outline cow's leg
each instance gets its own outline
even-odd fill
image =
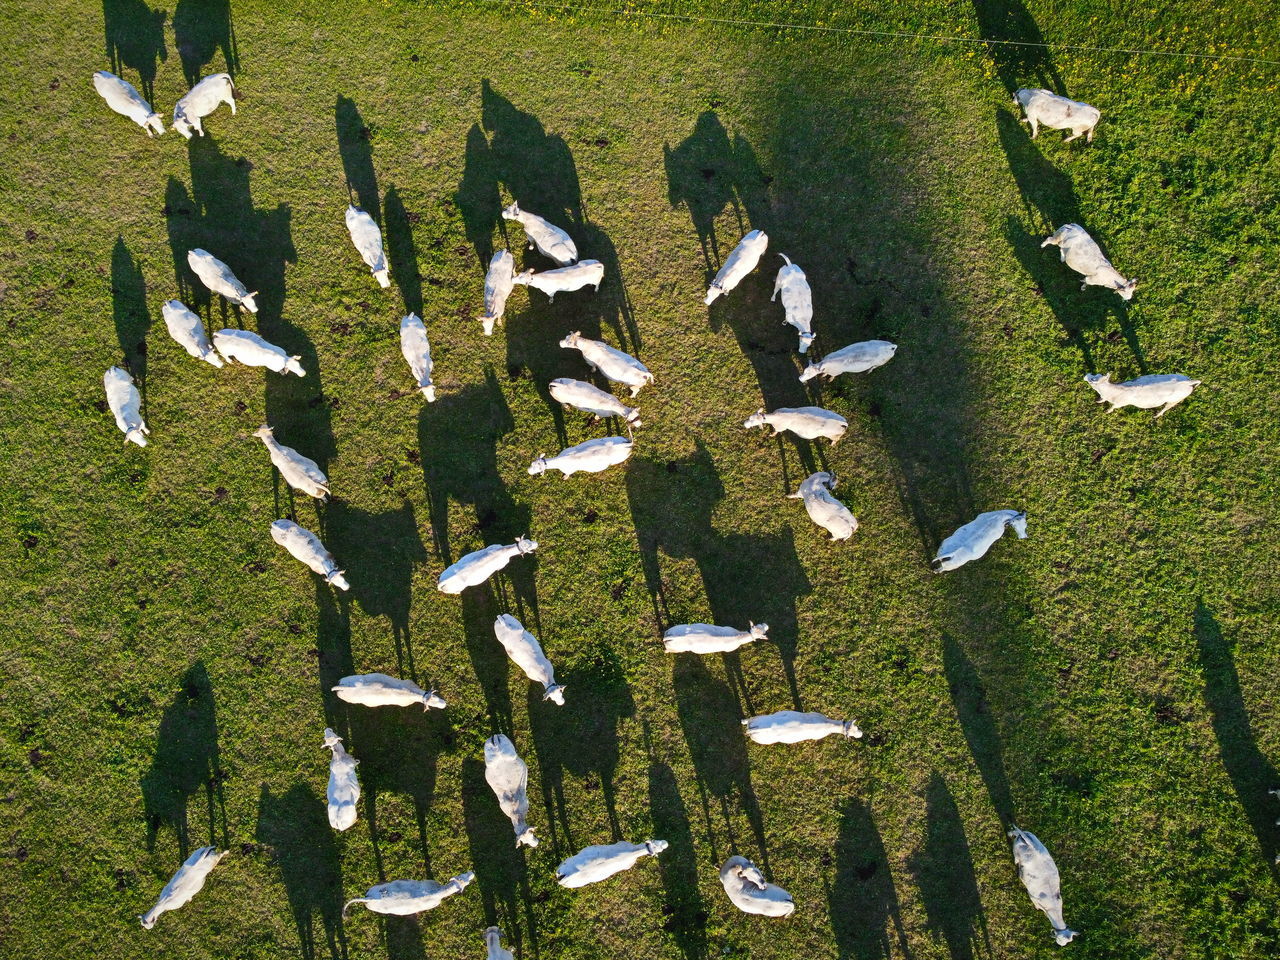
[[[1031,135],[1031,139],[1035,139],[1038,134],[1038,122],[1034,118],[1027,120],[1030,124],[1032,131]]]
[[[1065,143],[1069,143],[1077,139],[1082,135],[1084,131],[1077,132],[1073,132],[1072,136],[1067,137],[1064,141]]]

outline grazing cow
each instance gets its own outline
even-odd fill
[[[343,918],[353,904],[363,904],[372,912],[386,915],[407,916],[434,909],[446,899],[464,890],[474,879],[474,872],[465,872],[452,878],[443,885],[431,880],[399,880],[376,885],[370,888],[364,897],[350,900],[343,907]]]
[[[726,259],[710,285],[704,299],[705,305],[710,305],[720,296],[732,291],[748,273],[755,269],[768,245],[768,237],[762,230],[753,230],[746,234]]]
[[[165,132],[160,115],[151,109],[150,105],[130,83],[107,71],[99,71],[94,74],[93,83],[96,90],[112,110],[132,120],[144,129],[149,138]]]
[[[345,571],[339,570],[332,555],[314,533],[287,519],[278,519],[271,524],[271,534],[276,543],[283,547],[295,558],[307,566],[314,572],[323,577],[325,581],[344,591],[349,589],[349,584],[344,575]]]
[[[344,676],[331,690],[344,702],[370,707],[422,705],[424,713],[428,708],[445,709],[446,701],[434,691],[426,692],[409,680],[396,678],[380,673]]]
[[[126,439],[140,446],[146,446],[148,442],[145,435],[150,432],[141,415],[141,396],[130,374],[122,368],[113,366],[104,374],[104,384],[108,405],[115,418],[118,428],[125,433]]]
[[[1031,125],[1033,140],[1037,135],[1040,124],[1053,130],[1068,129],[1073,133],[1063,142],[1069,142],[1087,134],[1087,142],[1092,142],[1095,129],[1100,119],[1100,111],[1091,105],[1066,98],[1044,89],[1032,88],[1022,88],[1015,92],[1015,101],[1023,110],[1026,117],[1021,121]]]
[[[209,873],[230,851],[219,852],[211,845],[196,850],[187,858],[163,889],[156,904],[145,914],[139,918],[144,929],[152,929],[161,914],[184,907],[201,890]]]
[[[811,740],[819,740],[834,734],[838,734],[853,738],[862,738],[863,732],[853,721],[840,721],[829,718],[819,713],[803,713],[787,710],[741,720],[749,739],[761,744],[792,743]]]
[[[633,443],[630,439],[616,436],[589,440],[563,450],[557,455],[549,458],[544,455],[534,460],[528,469],[529,475],[541,475],[549,469],[560,470],[566,478],[576,472],[597,473],[626,461],[632,453]]]
[[[576,261],[578,257],[576,246],[568,233],[538,215],[522,211],[517,203],[513,203],[502,211],[502,217],[507,220],[517,221],[522,225],[531,249],[536,247],[542,254],[553,260],[560,266],[566,266]]]
[[[732,903],[744,912],[773,917],[785,917],[794,912],[795,904],[790,894],[779,886],[769,883],[755,865],[744,857],[735,855],[726,860],[720,871],[720,878],[725,891]]]
[[[538,289],[549,296],[549,302],[553,302],[556,294],[560,292],[572,292],[592,285],[597,293],[604,274],[604,265],[597,260],[583,260],[569,266],[537,273],[530,269],[515,276],[514,283]]]
[[[511,820],[516,836],[516,848],[525,845],[535,848],[539,842],[532,827],[526,821],[529,806],[527,794],[528,769],[508,737],[498,734],[486,741],[484,747],[485,769],[485,779],[497,797],[500,809]]]
[[[831,411],[818,407],[807,406],[796,408],[779,408],[767,414],[763,407],[744,422],[744,427],[748,429],[767,425],[773,428],[773,437],[784,430],[792,432],[806,440],[812,440],[822,437],[829,439],[833,447],[844,434],[848,425],[846,419]]]
[[[1064,919],[1059,871],[1052,857],[1044,845],[1035,835],[1013,826],[1007,835],[1013,839],[1012,850],[1018,873],[1035,907],[1043,912],[1051,924],[1055,941],[1060,946],[1070,943],[1078,933],[1067,928]]]
[[[203,360],[220,369],[225,363],[214,348],[206,333],[204,325],[200,317],[178,300],[168,300],[162,306],[162,314],[168,331],[172,339],[185,349],[194,358]]]
[[[224,103],[230,106],[232,114],[236,115],[236,101],[234,84],[230,75],[225,72],[204,77],[175,105],[173,123],[174,129],[189,141],[193,132],[203,137],[202,118],[212,114]]]
[[[250,312],[256,314],[258,310],[255,299],[257,292],[249,292],[225,263],[201,248],[189,250],[187,258],[188,265],[200,280],[211,292],[221,295],[234,305],[242,305]]]
[[[432,381],[433,362],[431,357],[429,342],[424,322],[413,312],[402,319],[400,329],[401,351],[412,372],[423,395],[428,402],[434,402],[436,398],[435,387]]]
[[[810,363],[799,376],[800,382],[806,382],[820,375],[830,380],[843,373],[858,373],[867,372],[885,364],[895,355],[897,346],[891,342],[880,340],[871,340],[852,344],[828,354],[819,363]]]
[[[317,499],[327,500],[330,494],[328,479],[317,463],[301,454],[293,448],[281,444],[275,440],[272,428],[266,424],[256,430],[253,435],[261,439],[268,450],[271,461],[289,486]]]
[[[768,624],[751,622],[747,631],[729,627],[699,623],[674,625],[663,634],[664,649],[669,653],[685,653],[706,654],[731,652],[746,644],[767,637]]]
[[[342,739],[330,727],[324,730],[324,746],[332,750],[327,796],[329,824],[337,831],[344,831],[355,824],[357,817],[357,805],[360,795],[360,788],[355,767],[360,763],[345,750]]]
[[[548,388],[552,397],[563,405],[592,413],[596,418],[622,417],[630,429],[641,426],[638,408],[629,407],[612,395],[587,382],[566,378],[560,378],[550,381]]]
[[[1156,415],[1157,418],[1187,398],[1202,381],[1191,379],[1181,374],[1147,375],[1120,383],[1112,383],[1109,374],[1087,374],[1084,379],[1099,395],[1099,403],[1110,403],[1107,413],[1129,406],[1145,409],[1161,408]]]
[[[816,472],[802,481],[797,492],[788,496],[792,499],[802,499],[807,513],[812,521],[829,532],[832,540],[848,540],[858,528],[858,523],[852,512],[831,494],[837,483],[835,476],[826,472]]]
[[[1042,242],[1041,248],[1052,245],[1059,247],[1061,260],[1073,270],[1085,277],[1081,291],[1092,285],[1104,287],[1115,291],[1125,302],[1132,299],[1137,283],[1136,279],[1126,279],[1116,270],[1090,235],[1079,225],[1071,223],[1062,226]]]
[[[587,364],[611,381],[622,383],[631,388],[631,396],[635,397],[642,387],[653,382],[653,375],[642,363],[629,355],[605,343],[583,337],[580,332],[574,331],[559,342],[562,348],[579,350]]]
[[[438,580],[438,589],[447,594],[458,594],[468,587],[479,585],[507,566],[513,558],[535,551],[538,546],[537,542],[519,536],[513,545],[498,544],[490,545],[466,555],[445,570]]]
[[[353,205],[349,205],[345,213],[345,221],[353,243],[374,277],[382,288],[387,288],[391,285],[385,257],[381,232],[371,215]]]
[[[780,254],[786,265],[778,271],[771,302],[775,301],[780,291],[782,295],[782,302],[785,312],[785,324],[791,324],[799,333],[799,353],[804,355],[816,337],[812,329],[813,308],[811,288],[803,271],[799,266],[793,264],[785,254]]]
[[[559,705],[564,704],[564,687],[555,682],[553,666],[546,657],[537,639],[523,627],[521,623],[509,614],[503,614],[496,619],[494,626],[495,635],[512,661],[533,681],[542,684],[544,688],[544,700],[550,700]]]
[[[1007,527],[1012,527],[1019,539],[1026,539],[1026,513],[1008,509],[982,513],[972,521],[964,525],[943,541],[930,567],[936,572],[944,572],[956,569],[985,555],[993,544],[1002,537]]]
[[[569,888],[576,888],[600,881],[632,867],[645,856],[656,856],[667,848],[668,844],[666,840],[650,840],[640,844],[622,842],[606,845],[591,845],[565,860],[557,867],[555,878],[560,885]]]
[[[515,960],[514,956],[511,951],[501,947],[501,931],[497,926],[492,926],[483,931],[487,950],[486,960]]]
[[[235,329],[223,329],[214,333],[213,341],[220,354],[228,360],[234,360],[248,366],[260,366],[281,374],[292,373],[303,378],[306,374],[300,363],[300,355],[288,355],[284,349],[267,341],[254,332]]]
[[[485,336],[492,335],[495,323],[503,318],[506,303],[515,283],[514,256],[507,250],[503,249],[494,253],[486,274],[484,289],[484,298],[485,314],[480,318]]]

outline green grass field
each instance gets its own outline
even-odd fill
[[[521,958],[1022,958],[1060,955],[1015,875],[1004,830],[1012,821],[1042,837],[1060,865],[1074,959],[1280,957],[1278,830],[1280,552],[1275,379],[1280,242],[1280,67],[1206,60],[981,47],[698,24],[637,14],[697,14],[975,37],[1278,57],[1280,38],[1270,4],[959,3],[633,2],[623,18],[538,4],[182,0],[154,12],[141,0],[10,0],[0,42],[0,616],[0,955],[17,958],[480,958],[484,926],[499,923]],[[654,371],[632,461],[601,476],[527,476],[531,459],[610,430],[549,402],[546,381],[587,371],[557,340],[574,329],[632,350]],[[496,213],[511,198],[563,225],[608,274],[600,291],[546,297],[517,287],[495,337],[480,336],[483,266],[496,245],[543,269]],[[781,305],[768,303],[780,251],[804,267],[815,292],[816,356],[868,337],[900,344],[889,366],[806,393]],[[191,78],[231,67],[241,94],[239,115],[214,114],[205,139],[148,138],[93,93],[91,72],[116,68],[168,118]],[[241,324],[302,355],[306,379],[198,363],[167,337],[159,305],[179,296],[217,327]],[[507,731],[530,766],[531,817],[543,845],[521,854],[483,778],[482,742]],[[339,911],[381,879],[451,876],[472,868],[477,884],[417,921]],[[1082,375],[1191,374],[1205,385],[1163,419],[1133,409],[1105,415]],[[984,560],[940,577],[927,567],[940,539],[980,511],[1026,508],[1030,540],[1002,539]],[[1139,289],[1132,303],[1080,283],[1039,240],[1067,221],[1084,223]],[[746,742],[739,718],[797,706],[859,721],[867,738],[772,748]],[[551,876],[561,858],[592,842],[667,838],[669,851],[602,885],[567,892]],[[1010,89],[1052,85],[1103,110],[1093,146],[1018,124]],[[345,708],[327,689],[345,673],[378,671],[411,677],[450,701],[446,712]],[[756,408],[809,402],[837,409],[851,426],[834,450],[742,430]],[[564,708],[545,703],[495,643],[491,620],[510,610],[539,636],[568,692]],[[798,902],[786,921],[739,914],[720,890],[717,867],[733,851],[753,859]],[[670,623],[768,621],[771,638],[725,658],[665,655],[658,636]],[[194,902],[147,933],[136,922],[188,851],[209,842],[232,851]],[[460,599],[434,590],[443,567],[474,548],[528,533],[541,550]],[[325,821],[326,724],[346,735],[365,790],[357,826],[339,836]],[[785,494],[826,463],[862,526],[850,543],[833,544]],[[330,473],[332,503],[291,496],[250,431],[264,422]],[[322,534],[353,584],[337,594],[273,544],[268,524],[286,514]],[[151,446],[126,446],[103,403],[103,370],[126,362],[144,391]],[[256,319],[194,289],[184,252],[206,246],[261,295]],[[772,237],[762,268],[708,311],[701,296],[719,261],[751,226]],[[380,291],[349,242],[342,214],[351,197],[382,223],[395,283]],[[399,353],[398,320],[410,308],[428,323],[441,399],[424,404]]]

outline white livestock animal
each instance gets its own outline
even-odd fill
[[[434,402],[436,398],[435,387],[432,381],[433,362],[431,356],[429,342],[424,322],[413,312],[402,319],[400,329],[401,351],[427,402]]]
[[[345,749],[341,738],[330,727],[324,730],[324,746],[332,750],[327,796],[328,817],[331,828],[343,832],[355,824],[357,817],[357,805],[360,795],[360,788],[356,771],[359,761],[351,756]]]
[[[881,340],[871,340],[852,344],[828,354],[819,362],[809,364],[799,376],[800,382],[806,382],[820,375],[830,380],[841,374],[868,372],[892,360],[898,346],[890,342]]]
[[[550,700],[558,705],[564,705],[564,686],[555,682],[553,667],[545,655],[538,640],[515,618],[508,614],[502,614],[495,620],[494,629],[495,635],[511,660],[533,681],[542,684],[544,688],[544,700]]]
[[[201,136],[205,135],[201,122],[203,118],[213,113],[224,103],[230,106],[233,117],[236,112],[235,88],[231,76],[225,72],[204,77],[184,96],[175,105],[173,123],[173,128],[186,139],[190,139],[193,132]]]
[[[389,288],[390,282],[380,229],[370,214],[350,204],[345,213],[345,221],[354,245],[376,280],[382,288]]]
[[[523,845],[535,848],[539,842],[527,820],[529,806],[527,792],[528,769],[508,737],[498,733],[484,743],[485,779],[497,797],[500,809],[511,821],[515,832],[517,849]]]
[[[484,931],[484,937],[487,951],[486,960],[515,960],[514,956],[511,951],[501,947],[501,930],[495,926],[491,926]]]
[[[214,348],[206,333],[203,322],[200,317],[178,300],[168,300],[162,306],[162,314],[168,331],[172,339],[185,349],[194,358],[203,360],[220,369],[225,363]]]
[[[1093,238],[1078,224],[1070,223],[1062,226],[1042,242],[1041,248],[1052,245],[1059,246],[1061,261],[1085,278],[1081,286],[1081,291],[1092,285],[1101,286],[1115,291],[1125,301],[1131,301],[1138,281],[1132,278],[1127,280],[1116,270]]]
[[[858,523],[852,512],[831,494],[837,482],[835,477],[827,472],[816,472],[802,481],[797,492],[788,496],[792,499],[801,499],[810,518],[816,524],[829,532],[832,540],[848,540],[858,528]]]
[[[611,381],[622,383],[631,388],[631,396],[635,397],[642,387],[653,382],[653,375],[642,363],[628,354],[603,342],[583,337],[580,332],[574,331],[560,341],[561,348],[579,350],[587,364]]]
[[[293,373],[301,378],[306,375],[299,355],[288,355],[284,349],[267,341],[259,335],[251,331],[235,329],[223,329],[214,333],[213,342],[220,354],[228,360],[233,360],[248,366],[260,366],[281,374]]]
[[[859,739],[864,735],[854,721],[841,721],[829,718],[819,713],[803,713],[787,710],[771,714],[753,717],[742,721],[748,737],[757,743],[766,744],[786,743],[791,744],[803,741],[818,740],[836,734]]]
[[[597,293],[604,274],[604,265],[596,260],[582,260],[574,264],[556,269],[535,273],[531,268],[519,274],[514,278],[514,283],[537,289],[548,295],[549,302],[553,302],[556,294],[560,292],[572,292],[592,285]]]
[[[347,676],[340,679],[339,684],[330,688],[344,702],[369,707],[422,705],[424,712],[429,708],[443,709],[448,704],[434,691],[426,692],[409,680],[396,678],[380,673],[372,673]]]
[[[759,870],[752,862],[741,856],[732,856],[721,867],[720,878],[725,891],[732,903],[744,912],[771,917],[785,917],[794,912],[795,906],[794,900],[786,890],[767,881]]]
[[[548,386],[551,396],[563,405],[591,413],[598,418],[622,417],[629,427],[641,427],[638,408],[628,406],[609,393],[589,383],[569,378],[559,378],[551,381]]]
[[[141,415],[141,396],[130,374],[123,368],[112,366],[104,374],[104,384],[108,405],[115,418],[118,428],[125,433],[126,439],[140,446],[146,446],[148,442],[145,435],[150,433]]]
[[[253,435],[261,439],[268,450],[271,461],[289,486],[317,499],[327,500],[330,493],[328,479],[317,463],[290,447],[281,444],[275,440],[272,428],[266,424],[256,430]]]
[[[589,440],[563,450],[558,454],[549,458],[544,455],[534,460],[528,469],[529,475],[541,475],[549,469],[560,470],[566,478],[576,472],[597,473],[624,462],[630,457],[634,443],[628,438],[612,436]]]
[[[669,653],[681,653],[685,652],[699,654],[724,653],[731,652],[748,643],[766,638],[769,627],[767,623],[751,623],[746,631],[731,627],[699,623],[674,625],[663,634],[664,649]]]
[[[560,266],[566,266],[578,260],[578,254],[575,244],[566,231],[552,224],[540,216],[521,210],[518,203],[513,203],[502,211],[502,217],[507,220],[517,221],[521,224],[529,241],[529,248],[536,247],[541,253],[553,260]]]
[[[243,306],[250,312],[256,314],[258,310],[255,299],[257,292],[249,292],[225,263],[204,249],[196,248],[189,251],[187,257],[188,265],[200,280],[211,292],[221,295],[233,304]]]
[[[1073,134],[1064,141],[1069,142],[1087,134],[1087,141],[1092,143],[1094,131],[1100,119],[1100,111],[1091,105],[1063,97],[1045,89],[1033,88],[1022,88],[1015,92],[1015,102],[1022,107],[1026,117],[1021,121],[1031,125],[1033,140],[1037,135],[1040,124],[1052,130],[1069,129]]]
[[[799,354],[805,354],[816,337],[812,329],[813,306],[811,289],[803,270],[798,266],[793,264],[785,254],[779,254],[786,263],[778,272],[771,301],[775,301],[780,291],[785,312],[785,323],[794,326],[799,333]]]
[[[339,570],[332,555],[314,533],[287,519],[278,519],[271,524],[271,534],[276,543],[284,548],[295,558],[307,566],[327,582],[344,591],[349,589],[349,584],[344,575],[345,571]]]
[[[485,336],[492,335],[495,323],[503,318],[506,303],[515,283],[514,257],[508,250],[504,249],[494,253],[486,274],[484,289],[484,298],[485,314],[480,318]]]
[[[149,137],[165,133],[161,117],[131,84],[108,71],[97,71],[93,77],[93,83],[96,90],[112,110],[132,120],[144,129]]]
[[[567,888],[576,888],[600,881],[632,867],[645,856],[656,856],[667,848],[668,844],[666,840],[650,840],[640,844],[622,842],[606,845],[591,845],[565,860],[557,867],[555,877],[558,883]]]
[[[1012,851],[1019,875],[1035,907],[1045,913],[1051,925],[1056,943],[1061,946],[1071,942],[1078,933],[1067,928],[1064,920],[1059,870],[1044,844],[1034,835],[1015,826],[1007,834],[1013,840]]]
[[[343,907],[343,917],[353,904],[364,904],[371,912],[388,915],[407,916],[434,909],[446,899],[464,890],[474,879],[474,873],[466,872],[452,878],[443,885],[431,880],[399,880],[376,885],[370,888],[364,897],[350,900]]]
[[[757,266],[768,245],[768,237],[762,230],[753,230],[746,234],[726,259],[710,285],[704,299],[706,305],[712,304],[718,297],[731,291]]]
[[[1120,383],[1112,383],[1109,374],[1086,374],[1085,379],[1099,395],[1099,403],[1110,403],[1109,412],[1130,406],[1146,409],[1161,408],[1155,416],[1159,417],[1187,398],[1202,381],[1191,379],[1181,374],[1147,375]]]
[[[537,542],[519,536],[513,545],[496,544],[487,546],[464,556],[444,571],[438,581],[438,589],[447,594],[458,594],[468,587],[479,585],[507,566],[513,558],[535,551],[538,546]]]
[[[196,850],[187,858],[163,889],[156,904],[145,914],[139,918],[144,929],[152,929],[161,914],[184,907],[201,890],[209,873],[230,851],[218,852],[214,846],[206,846]]]
[[[848,425],[846,419],[832,411],[817,407],[807,406],[795,408],[779,408],[767,414],[763,407],[744,422],[744,427],[748,429],[767,425],[773,428],[775,436],[783,430],[792,432],[806,440],[812,440],[822,437],[829,439],[833,447],[844,434]]]
[[[943,541],[930,567],[937,573],[953,570],[985,555],[992,545],[1002,537],[1007,527],[1012,527],[1019,539],[1026,539],[1026,513],[1013,510],[998,510],[981,514],[972,521],[964,525]]]

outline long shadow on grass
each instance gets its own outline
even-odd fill
[[[382,220],[376,173],[372,160],[371,131],[353,101],[345,96],[338,96],[335,107],[335,123],[339,150],[351,203],[368,214],[380,225]]]
[[[239,72],[239,55],[232,20],[230,0],[179,0],[174,12],[173,25],[175,44],[183,66],[183,72],[188,84],[193,85],[206,73],[216,72],[205,69],[214,59],[218,52],[222,51],[224,71],[234,76]]]
[[[898,900],[883,843],[868,806],[858,799],[849,799],[841,807],[840,831],[836,846],[835,877],[827,891],[830,916],[841,960],[885,960],[896,955],[911,957],[902,921]]]
[[[1005,769],[1002,741],[988,701],[987,690],[978,671],[958,641],[948,633],[942,637],[944,667],[952,699],[962,731],[985,784],[993,805],[1006,829],[1015,822],[1013,799]]]
[[[658,867],[663,882],[665,897],[663,929],[670,934],[686,960],[702,960],[708,953],[706,928],[708,913],[700,895],[696,848],[687,811],[674,772],[670,766],[656,759],[650,743],[649,748],[648,792],[650,812],[653,822],[654,836],[667,840],[670,845],[666,854],[658,859]]]
[[[326,724],[345,738],[349,737],[347,705],[332,691],[342,678],[356,673],[351,645],[350,607],[348,599],[317,578],[315,582],[317,621],[316,655],[318,676]]]
[[[422,279],[418,266],[416,248],[411,225],[416,221],[416,215],[406,210],[398,189],[394,186],[389,186],[385,193],[383,205],[383,229],[386,241],[386,254],[393,280],[400,292],[406,312],[421,315],[423,310],[422,291]]]
[[[125,73],[126,69],[137,70],[141,94],[156,110],[153,86],[159,62],[167,61],[164,27],[167,14],[162,10],[151,10],[143,0],[103,0],[103,11],[106,48],[112,72],[129,80]]]
[[[1034,19],[1021,0],[973,0],[980,38],[988,42],[987,51],[995,66],[998,76],[1011,96],[1020,87],[1043,87],[1060,94],[1067,93],[1062,79],[1054,66],[1050,52],[1044,46],[1044,37]]]
[[[152,319],[147,303],[146,284],[139,265],[122,239],[118,236],[112,251],[111,284],[114,323],[121,352],[122,364],[133,376],[145,403],[147,387],[147,335]]]

